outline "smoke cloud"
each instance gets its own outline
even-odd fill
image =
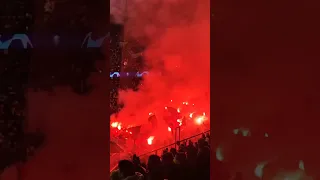
[[[141,43],[147,47],[144,53],[144,57],[146,66],[144,70],[149,70],[149,75],[144,77],[138,91],[119,91],[119,101],[125,105],[119,114],[111,117],[111,122],[115,121],[119,121],[127,125],[139,125],[148,123],[149,112],[157,113],[158,120],[165,106],[176,106],[182,102],[190,102],[200,111],[204,111],[209,113],[210,106],[209,102],[210,96],[210,4],[209,0],[198,1],[194,0],[139,0],[127,1],[111,0],[111,13],[117,23],[124,23],[126,39],[134,39]],[[126,23],[123,19],[127,19]]]

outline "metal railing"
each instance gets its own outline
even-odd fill
[[[154,154],[158,155],[158,152],[161,152],[167,148],[170,149],[168,148],[175,147],[177,143],[177,142],[170,144],[166,146],[156,149],[150,152],[146,153],[143,154],[138,156],[140,159],[144,159],[145,157],[148,158],[148,156]],[[184,142],[190,140],[196,139],[197,140],[198,140],[200,135],[201,137],[204,134],[210,133],[210,130],[208,130],[203,132],[187,138],[179,141],[180,142]],[[111,172],[117,169],[117,165],[113,166],[110,170],[110,172]]]
[[[171,144],[170,144],[166,146],[159,148],[147,153],[145,153],[141,155],[139,155],[140,158],[146,156],[151,155],[153,154],[158,155],[158,152],[162,153],[162,151],[168,148],[168,149],[176,146],[177,142],[176,142]],[[203,132],[187,138],[185,139],[183,139],[179,141],[178,142],[184,142],[189,140],[196,139],[198,137],[204,135],[202,134],[210,133],[210,130],[206,130],[208,131]]]

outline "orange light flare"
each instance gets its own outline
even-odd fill
[[[199,125],[202,125],[203,124],[206,119],[207,121],[207,117],[205,116],[199,116],[195,118],[195,123]]]
[[[111,122],[111,127],[116,128],[118,127],[119,123],[117,122],[113,122],[112,124]]]
[[[112,124],[111,122],[111,127],[113,128],[117,128],[119,130],[123,129],[122,128],[122,127],[121,123],[117,122],[113,122]]]
[[[183,105],[189,105],[189,103],[187,102],[182,102]]]
[[[147,140],[148,145],[152,145],[153,144],[154,136],[150,136]]]
[[[168,126],[168,131],[171,132],[173,130],[169,127]]]

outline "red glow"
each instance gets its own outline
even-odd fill
[[[174,140],[173,133],[167,133],[181,131],[181,138],[186,138],[191,136],[200,130],[205,129],[204,125],[205,119],[209,119],[209,115],[202,114],[202,112],[209,112],[210,106],[209,101],[210,95],[210,19],[205,12],[209,12],[209,1],[205,2],[201,1],[191,13],[195,15],[188,25],[187,29],[183,26],[178,25],[168,29],[162,25],[177,24],[172,22],[173,18],[166,16],[155,17],[154,24],[149,26],[145,15],[154,14],[154,10],[148,12],[148,8],[142,11],[148,14],[140,13],[133,13],[137,15],[127,19],[126,25],[128,29],[133,25],[132,31],[126,35],[131,38],[141,37],[141,44],[147,39],[148,45],[144,51],[144,59],[149,76],[144,77],[137,91],[127,90],[121,90],[118,92],[119,100],[124,105],[120,112],[114,115],[113,120],[121,123],[121,131],[125,131],[129,125],[134,126],[141,126],[141,130],[137,131],[132,131],[137,141],[147,147],[152,144],[154,145],[153,139],[156,138],[157,145],[166,145]],[[178,8],[187,7],[195,7],[194,1],[191,3],[184,3]],[[149,3],[153,6],[153,1],[143,1],[147,8]],[[180,22],[179,18],[173,21]],[[130,1],[130,4],[134,3],[137,1]],[[161,32],[161,37],[156,35]],[[195,119],[201,116],[205,116],[199,119]]]
[[[206,117],[204,116],[198,116],[200,117],[196,117],[195,120],[196,124],[201,125],[203,124],[206,119]]]
[[[116,128],[117,127],[119,123],[117,122],[113,122],[112,124],[111,122],[111,127]]]
[[[150,136],[147,140],[148,145],[152,145],[153,144],[154,136]]]
[[[180,107],[174,108],[174,106],[164,106],[165,111],[165,115],[168,120],[167,121],[166,127],[168,132],[172,132],[172,128],[182,127],[182,130],[186,128],[190,129],[194,129],[198,126],[204,126],[205,121],[208,119],[205,112],[197,113],[197,109],[195,106],[191,106],[187,108],[181,109]],[[114,122],[110,124],[112,128],[116,129],[114,136],[119,136],[117,135],[121,134],[129,138],[131,136],[127,136],[134,134],[128,129],[137,126],[133,124],[133,123],[124,125],[122,122]],[[162,127],[162,134],[161,132],[161,128],[158,128],[159,132],[159,133],[154,133],[154,131],[152,135],[147,138],[147,145],[151,145],[154,138],[156,137],[160,138],[164,135],[163,133],[164,127]],[[162,114],[153,109],[152,111],[148,113],[149,117],[154,116],[154,118],[156,118],[156,114]],[[150,126],[146,126],[147,130],[151,131],[152,133],[152,129]],[[180,102],[185,105],[189,103],[186,102]],[[189,122],[194,122],[192,123],[187,123]]]

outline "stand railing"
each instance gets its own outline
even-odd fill
[[[158,155],[158,152],[162,153],[162,151],[168,148],[168,149],[176,146],[177,142],[170,144],[166,146],[159,148],[147,153],[140,155],[139,156],[140,158],[146,156],[154,154]],[[187,138],[185,139],[180,140],[179,142],[183,142],[195,139],[199,139],[199,136],[202,136],[203,134],[210,133],[210,130],[206,130],[208,131],[203,132]]]
[[[147,153],[145,153],[141,155],[139,155],[139,157],[141,160],[149,158],[147,157],[153,154],[159,155],[161,155],[157,153],[159,152],[161,153],[167,148],[175,148],[178,142],[176,142],[171,144],[170,144],[166,146],[159,148]],[[204,134],[210,133],[210,130],[208,130],[203,132],[187,138],[185,139],[180,140],[179,142],[185,142],[191,140],[198,140],[200,135],[201,137]],[[117,165],[116,165],[110,169],[110,173],[111,172],[117,169]]]

